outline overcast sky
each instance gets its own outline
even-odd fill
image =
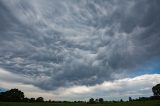
[[[150,96],[152,95],[151,89],[153,85],[160,83],[160,0],[0,0],[0,88],[5,89],[18,88],[25,92],[25,96],[34,97],[42,96],[46,99],[63,100],[86,100],[92,97],[97,98],[102,97],[106,100],[121,99],[121,98],[125,99],[129,97]]]

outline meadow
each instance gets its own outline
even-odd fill
[[[156,100],[154,101],[139,101],[127,102],[111,103],[95,104],[79,103],[32,103],[16,102],[0,102],[0,106],[160,106],[160,101],[156,101]]]

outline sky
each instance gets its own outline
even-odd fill
[[[127,100],[129,96],[134,98],[142,96],[152,96],[152,88],[155,84],[160,83],[160,20],[160,0],[0,0],[0,89],[4,90],[6,89],[17,88],[23,91],[27,97],[36,97],[43,96],[46,100],[50,99],[55,100],[87,100],[92,97],[97,98],[101,97],[105,100],[118,100],[122,99]]]

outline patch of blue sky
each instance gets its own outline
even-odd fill
[[[148,61],[140,67],[135,69],[135,70],[130,72],[129,75],[130,77],[141,76],[139,75],[150,74],[160,74],[160,57],[157,57],[153,59],[149,61]]]
[[[7,89],[0,87],[0,92],[4,92],[8,90],[9,89]]]

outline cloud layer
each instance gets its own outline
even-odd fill
[[[65,88],[66,87],[62,87],[55,90],[43,90],[35,86],[30,84],[31,83],[26,84],[22,83],[25,81],[18,79],[23,79],[23,77],[18,76],[13,73],[7,71],[3,69],[0,69],[0,70],[2,74],[0,74],[0,85],[4,87],[3,89],[18,88],[24,92],[26,97],[37,97],[42,96],[47,100],[51,99],[52,100],[70,100],[68,101],[81,100],[88,101],[91,97],[95,98],[99,98],[103,97],[106,100],[118,100],[122,99],[124,100],[128,100],[128,97],[136,98],[146,96],[151,96],[152,94],[152,87],[158,83],[160,82],[160,76],[159,74],[155,74],[149,75],[150,74],[142,75],[137,77],[131,78],[126,78],[118,80],[110,81],[106,81],[101,84],[97,84],[93,86],[84,86],[86,85],[80,86],[73,86]],[[24,80],[30,82],[30,78],[26,79]],[[17,79],[20,80],[17,83]]]
[[[83,1],[73,0],[66,1],[52,0],[54,1],[46,0],[1,0],[0,5],[0,67],[9,71],[20,77],[30,78],[30,81],[24,79],[23,83],[30,84],[45,90],[55,90],[61,87],[80,86],[94,85],[103,83],[105,81],[109,81],[122,78],[127,76],[138,68],[142,68],[145,63],[155,60],[159,62],[160,47],[159,49],[160,41],[160,13],[160,1],[156,0],[138,0],[140,1],[132,0],[105,0],[107,1],[99,0],[87,0]]]

